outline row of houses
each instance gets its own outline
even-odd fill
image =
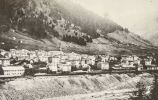
[[[32,61],[36,62],[40,61],[49,63],[50,61],[51,63],[50,58],[54,58],[55,62],[59,63],[59,60],[61,63],[70,62],[71,62],[76,65],[80,63],[83,64],[89,64],[94,65],[97,60],[99,60],[101,62],[109,62],[109,60],[117,61],[119,60],[123,65],[121,66],[125,66],[134,65],[132,64],[136,63],[140,64],[142,59],[141,60],[138,56],[134,55],[127,56],[123,55],[119,58],[115,56],[105,55],[95,55],[79,54],[73,52],[71,53],[65,53],[61,51],[49,51],[39,50],[31,51],[24,49],[18,50],[14,49],[10,49],[10,51],[0,50],[0,54],[6,58],[17,58],[19,60],[34,60]],[[151,56],[147,56],[145,60],[145,62],[147,65],[151,65],[153,60],[156,60]]]

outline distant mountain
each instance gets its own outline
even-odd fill
[[[143,39],[135,34],[128,31],[128,29],[124,28],[107,18],[103,18],[89,11],[78,4],[70,0],[0,0],[0,47],[4,49],[17,48],[35,49],[54,50],[59,50],[60,46],[64,51],[71,52],[90,53],[99,54],[103,54],[107,53],[114,54],[118,54],[135,53],[142,52],[140,53],[147,52],[145,51],[154,48],[150,42]]]
[[[154,46],[158,46],[158,31],[157,33],[150,35],[151,36],[146,39],[149,40]]]

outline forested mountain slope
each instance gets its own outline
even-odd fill
[[[103,18],[89,11],[78,4],[70,0],[0,0],[0,43],[1,41],[0,47],[4,49],[17,48],[35,49],[54,50],[59,50],[59,46],[65,51],[71,52],[90,53],[100,54],[101,53],[129,53],[142,52],[145,50],[154,48],[151,43],[145,40],[133,33],[129,32],[127,28],[124,28],[107,18]]]

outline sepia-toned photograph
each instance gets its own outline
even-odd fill
[[[0,0],[0,100],[158,100],[158,0]]]

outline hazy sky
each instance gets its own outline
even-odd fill
[[[76,1],[86,8],[96,13],[101,16],[105,16],[108,17],[117,23],[125,27],[129,28],[129,30],[136,33],[142,35],[140,34],[145,34],[145,35],[154,33],[158,32],[158,0],[74,0]]]

